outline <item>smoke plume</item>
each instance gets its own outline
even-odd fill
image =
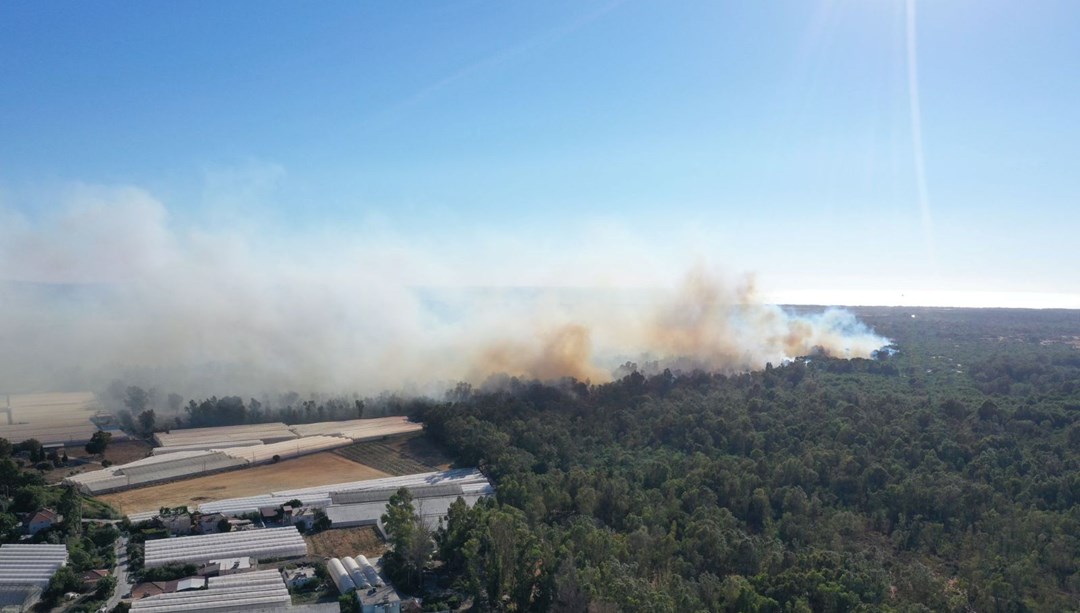
[[[116,378],[187,395],[250,394],[288,390],[373,393],[389,389],[434,392],[459,379],[480,382],[495,373],[550,379],[570,376],[602,383],[627,359],[727,371],[753,369],[817,351],[840,357],[865,356],[887,343],[842,310],[800,316],[761,302],[749,278],[731,284],[699,267],[674,290],[463,289],[443,252],[372,232],[270,233],[251,228],[184,226],[157,200],[141,189],[79,187],[66,196],[62,205],[36,217],[0,207],[0,392],[99,390]],[[449,280],[437,289],[430,280]]]

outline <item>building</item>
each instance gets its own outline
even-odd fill
[[[133,602],[131,611],[139,613],[167,613],[196,611],[200,613],[225,613],[251,611],[267,611],[288,610],[291,605],[291,599],[281,574],[275,569],[228,576],[212,577],[206,580],[205,589],[164,594],[142,598]]]
[[[381,587],[372,587],[367,590],[362,592],[358,590],[357,595],[360,603],[361,613],[400,613],[402,604],[400,596],[392,586],[388,585]]]
[[[240,557],[236,558],[226,558],[211,560],[200,569],[199,575],[207,575],[222,576],[246,572],[256,569],[257,565],[256,561],[249,557]]]
[[[290,589],[301,587],[311,582],[316,580],[316,572],[314,567],[305,566],[293,569],[286,569],[282,571],[283,578],[287,587]]]
[[[192,520],[190,514],[186,513],[171,513],[167,515],[159,515],[158,518],[161,522],[164,528],[168,530],[171,534],[189,534],[192,529]]]
[[[222,521],[226,521],[229,519],[226,516],[220,513],[201,514],[198,519],[199,531],[203,534],[210,534],[219,532],[219,526]]]
[[[177,580],[165,582],[146,582],[135,585],[131,591],[131,599],[136,600],[151,596],[175,592],[177,587]]]
[[[286,519],[290,525],[293,525],[304,531],[310,531],[313,527],[317,517],[315,509],[310,507],[301,507],[297,509],[293,509],[286,507]]]
[[[105,569],[98,569],[94,570],[90,570],[83,572],[80,578],[85,589],[94,589],[99,581],[104,578],[110,576],[110,572]]]
[[[26,520],[26,529],[29,534],[35,535],[43,530],[49,529],[63,520],[63,517],[52,510],[47,508],[42,508],[33,514],[30,518]]]
[[[417,503],[418,510],[431,527],[437,526],[439,519],[445,516],[446,508],[460,496],[470,505],[482,498],[494,494],[494,487],[480,471],[475,469],[462,468],[450,470],[334,484],[294,490],[281,491],[264,495],[222,500],[200,504],[199,510],[205,513],[222,513],[233,517],[253,513],[263,513],[270,521],[276,521],[282,506],[294,499],[300,500],[304,507],[325,511],[333,527],[349,527],[363,525],[376,525],[390,497],[401,487],[409,489]]]
[[[39,600],[42,593],[46,590],[51,579],[58,569],[67,564],[68,558],[66,545],[34,544],[0,544],[0,610],[27,611]]]
[[[293,527],[282,527],[236,532],[209,534],[146,541],[144,563],[148,569],[173,564],[206,564],[213,560],[220,560],[225,558],[248,557],[260,560],[302,557],[307,555],[307,545],[301,534]]]
[[[206,579],[203,577],[191,577],[182,579],[163,582],[146,582],[138,584],[132,588],[131,593],[132,600],[137,600],[154,596],[194,590],[203,590],[206,586]]]

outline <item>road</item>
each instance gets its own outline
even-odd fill
[[[132,586],[129,583],[128,565],[127,544],[128,539],[126,535],[122,535],[117,541],[116,558],[117,562],[114,575],[117,580],[113,595],[109,599],[106,604],[106,610],[110,611],[117,606],[124,596],[130,591]]]

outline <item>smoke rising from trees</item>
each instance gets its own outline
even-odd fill
[[[674,291],[632,292],[577,290],[569,300],[565,290],[434,290],[424,284],[434,278],[454,278],[436,252],[368,235],[273,235],[247,229],[203,227],[180,229],[163,205],[143,190],[81,187],[72,191],[64,205],[36,218],[0,209],[0,390],[14,392],[102,389],[114,377],[162,387],[189,395],[294,390],[377,392],[384,389],[442,390],[446,383],[464,379],[481,382],[493,373],[548,379],[570,376],[601,382],[626,358],[727,371],[751,369],[820,350],[838,357],[868,356],[886,343],[842,310],[799,316],[761,302],[751,282],[725,283],[702,268],[694,269]]]

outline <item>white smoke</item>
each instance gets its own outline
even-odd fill
[[[800,317],[761,303],[747,283],[733,289],[700,270],[691,274],[681,288],[671,293],[503,289],[485,291],[417,288],[434,278],[453,281],[460,275],[436,253],[376,234],[306,233],[290,235],[201,227],[181,228],[163,204],[141,189],[82,187],[73,191],[62,206],[37,217],[0,209],[0,386],[0,390],[14,392],[101,389],[115,377],[189,395],[285,391],[374,392],[406,386],[426,386],[464,379],[479,381],[496,372],[545,378],[573,376],[598,382],[606,379],[622,355],[688,360],[701,367],[723,370],[753,369],[822,348],[837,357],[866,356],[887,342],[861,327],[848,313],[836,311]]]

